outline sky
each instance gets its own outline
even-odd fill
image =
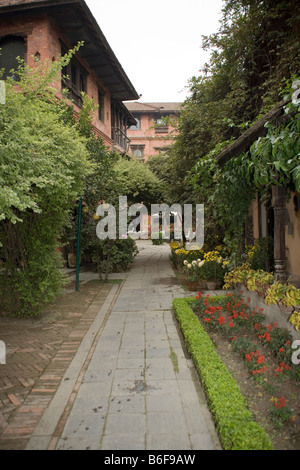
[[[142,0],[85,0],[108,42],[138,94],[141,95],[139,102],[182,102],[188,96],[188,82],[194,76],[200,76],[200,70],[208,60],[210,53],[201,49],[202,35],[209,35],[218,31],[223,0],[152,0],[148,1]]]

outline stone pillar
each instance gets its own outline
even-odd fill
[[[272,188],[272,203],[274,210],[274,252],[275,270],[274,274],[275,282],[280,281],[285,283],[287,279],[286,266],[286,255],[285,232],[285,223],[286,201],[286,196],[285,187],[281,186],[275,186],[275,184]]]

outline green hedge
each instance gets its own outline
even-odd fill
[[[190,306],[194,298],[186,299],[174,299],[173,304],[175,313],[184,336],[187,348],[191,356],[198,371],[216,427],[222,446],[224,450],[273,450],[273,446],[268,435],[265,430],[256,423],[252,414],[248,408],[247,403],[239,388],[237,383],[219,357],[210,338],[194,313]]]

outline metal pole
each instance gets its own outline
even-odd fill
[[[79,291],[79,278],[80,258],[80,247],[81,229],[82,209],[82,199],[81,197],[79,202],[78,217],[77,236],[76,259],[76,291]]]

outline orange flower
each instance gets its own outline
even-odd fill
[[[279,403],[275,403],[276,410],[277,409],[282,408],[286,406],[286,401],[284,397],[282,397],[279,399]]]
[[[257,363],[257,364],[265,362],[264,361],[264,356],[260,356],[259,358],[258,356]]]

